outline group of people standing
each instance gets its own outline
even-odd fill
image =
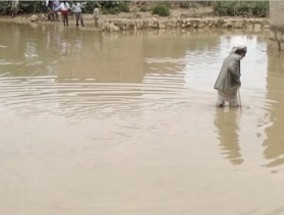
[[[66,1],[59,2],[59,0],[49,1],[47,0],[46,2],[46,6],[48,7],[51,12],[50,13],[52,17],[53,20],[58,20],[58,12],[60,12],[61,13],[64,26],[68,26],[68,21],[69,13],[72,12],[75,14],[76,20],[76,25],[78,28],[80,22],[82,27],[84,27],[84,23],[82,15],[82,8],[83,8],[85,3],[76,2],[70,6],[70,4]]]

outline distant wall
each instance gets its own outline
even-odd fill
[[[282,1],[271,1],[270,4],[270,23],[271,25],[275,25],[283,27],[284,25],[284,2]]]
[[[270,25],[270,30],[271,34],[270,35],[270,39],[273,41],[270,46],[273,48],[277,48],[280,50],[284,50],[284,2],[282,1],[270,1],[270,7],[269,11]]]

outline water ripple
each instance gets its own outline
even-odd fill
[[[47,111],[60,114],[63,112],[70,113],[80,110],[80,114],[87,114],[90,110],[103,112],[107,109],[112,108],[112,112],[122,111],[140,110],[145,108],[150,109],[154,109],[159,107],[168,106],[175,103],[185,102],[188,98],[187,90],[183,85],[183,79],[182,75],[176,77],[168,75],[157,76],[157,74],[148,74],[145,78],[143,83],[107,83],[85,82],[61,82],[65,80],[57,80],[57,76],[19,77],[8,77],[2,76],[0,79],[1,88],[0,89],[0,100],[1,104],[7,106],[12,109],[21,110],[22,113],[37,113]]]

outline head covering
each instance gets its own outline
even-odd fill
[[[239,46],[234,46],[231,51],[231,53],[238,51],[242,51],[247,52],[247,46],[243,45],[237,45]]]

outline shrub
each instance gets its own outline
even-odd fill
[[[9,13],[11,10],[11,3],[9,2],[0,2],[0,13],[4,15],[9,14]]]
[[[149,8],[146,6],[141,6],[140,9],[141,12],[145,12],[149,11]]]
[[[160,4],[158,6],[157,4],[154,8],[153,6],[152,13],[153,14],[157,14],[161,16],[168,16],[170,15],[170,11],[168,7],[164,5]]]
[[[19,1],[18,8],[18,12],[25,13],[31,13],[42,12],[42,11],[45,7],[43,2],[39,1]],[[0,1],[0,13],[3,14],[10,14],[12,11],[12,1]]]
[[[122,12],[129,12],[129,7],[127,3],[125,2],[120,2],[118,8],[119,6],[119,11]]]
[[[102,14],[115,14],[119,13],[120,9],[120,4],[124,2],[114,1],[87,1],[87,2],[84,12],[89,13],[93,13],[93,10],[94,8],[99,6],[101,9]]]
[[[218,1],[213,3],[213,9],[215,14],[221,16],[249,16],[262,17],[266,17],[268,14],[269,6],[269,2],[267,1]]]
[[[44,7],[44,6],[41,1],[19,1],[19,9],[25,13],[34,13],[41,12]]]

